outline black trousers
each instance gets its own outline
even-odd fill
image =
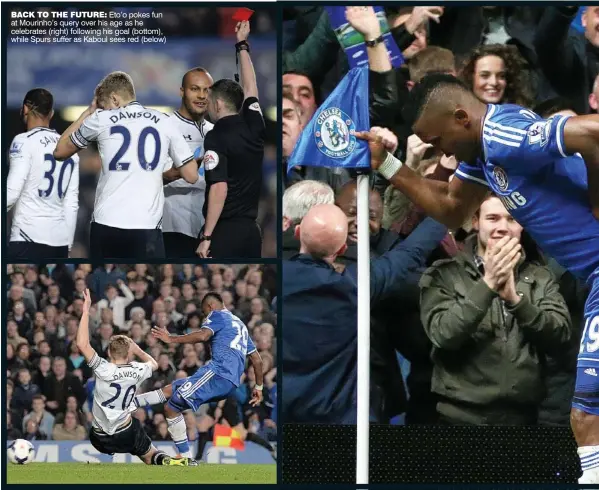
[[[198,241],[197,239],[181,233],[173,232],[163,232],[163,238],[166,258],[193,258],[197,259],[196,250],[198,245]]]
[[[212,234],[212,239],[210,249],[210,257],[221,259],[252,258],[260,258],[262,246],[262,234],[259,226],[253,219],[247,218],[230,218],[219,220]]]
[[[68,258],[68,246],[52,246],[31,242],[18,242],[14,241],[8,243],[8,260],[15,260],[23,259],[32,260],[57,259]]]
[[[90,237],[90,255],[93,260],[112,259],[138,259],[140,260],[158,258],[165,258],[165,253],[162,232],[160,229],[129,230],[111,227],[94,222],[91,224]]]

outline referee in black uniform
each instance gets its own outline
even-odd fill
[[[203,160],[206,182],[206,196],[203,210],[205,225],[200,234],[197,254],[201,257],[226,258],[260,258],[262,243],[261,231],[256,221],[262,185],[262,168],[264,152],[265,125],[258,99],[257,83],[249,52],[247,40],[249,33],[249,21],[238,23],[236,28],[237,40],[236,48],[238,53],[240,67],[241,85],[232,80],[222,79],[212,85],[208,99],[208,111],[214,127],[206,136],[204,144],[205,153]]]

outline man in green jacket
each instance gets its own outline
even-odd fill
[[[570,316],[565,302],[549,269],[527,260],[520,244],[522,228],[510,215],[497,197],[489,196],[483,203],[472,222],[477,233],[468,239],[464,251],[451,259],[439,261],[421,277],[421,317],[425,330],[433,345],[432,357],[434,365],[432,389],[440,398],[437,409],[441,423],[467,425],[528,425],[536,423],[539,404],[545,396],[544,367],[546,355],[557,352],[568,344],[572,331]]]

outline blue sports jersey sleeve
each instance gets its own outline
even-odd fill
[[[545,120],[527,110],[514,106],[510,108],[495,109],[495,114],[490,114],[485,121],[483,131],[483,137],[487,160],[491,163],[500,165],[507,170],[525,165],[539,168],[554,161],[554,159],[571,156],[566,151],[564,140],[564,129],[566,121],[570,116],[555,116]]]
[[[220,330],[221,330],[224,324],[221,318],[220,318],[212,312],[211,312],[201,325],[201,328],[207,328],[215,334]]]
[[[473,166],[469,165],[464,162],[460,162],[455,172],[456,177],[460,178],[460,180],[470,182],[489,187],[487,182],[483,171],[481,167],[477,166]]]
[[[247,347],[247,355],[249,355],[255,351],[257,350],[254,343],[253,342],[252,338],[248,334]]]

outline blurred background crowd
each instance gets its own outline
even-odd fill
[[[421,257],[426,266],[415,272],[399,296],[373,306],[371,322],[371,410],[374,421],[398,424],[463,424],[568,425],[583,307],[587,292],[585,286],[543,253],[511,219],[501,201],[491,198],[460,229],[450,230],[435,250]],[[547,117],[557,113],[580,114],[596,113],[599,107],[599,7],[540,6],[383,6],[390,32],[405,59],[401,67],[382,72],[369,60],[370,125],[390,128],[400,142],[395,155],[426,178],[448,181],[458,165],[454,158],[429,151],[401,118],[401,109],[412,87],[428,74],[441,73],[459,76],[482,102],[497,104],[516,103]],[[287,174],[287,161],[302,131],[322,103],[350,68],[324,7],[298,6],[284,8],[282,100],[283,136],[283,255],[288,258],[300,251],[293,230],[314,204],[335,203],[347,214],[349,225],[348,250],[336,261],[341,265],[356,261],[356,197],[355,174],[349,169],[296,166]],[[479,256],[498,233],[518,237],[526,256],[515,272],[519,295],[525,297],[538,316],[533,328],[520,311],[507,309],[503,297],[477,298],[480,314],[467,313],[468,291],[483,280],[484,271]],[[427,216],[379,175],[371,176],[370,216],[371,256],[378,257],[410,236]],[[463,336],[463,331],[478,333]]]
[[[105,264],[93,268],[88,264],[7,265],[8,301],[6,370],[7,374],[6,405],[8,439],[23,438],[30,440],[86,440],[90,424],[95,378],[76,345],[75,338],[83,306],[83,292],[87,287],[91,290],[90,331],[92,347],[105,359],[110,337],[115,334],[126,334],[158,362],[159,368],[139,391],[151,391],[192,374],[211,357],[208,343],[165,345],[150,334],[153,325],[165,327],[173,334],[189,333],[199,329],[203,319],[200,307],[201,300],[209,290],[221,293],[227,308],[244,322],[264,362],[264,404],[254,408],[248,404],[255,379],[251,366],[246,372],[238,389],[229,401],[248,430],[276,442],[276,312],[272,306],[277,294],[276,268],[272,266],[248,265],[149,265],[143,264],[127,265]],[[134,413],[154,441],[170,440],[161,406],[152,406],[147,410],[139,409]],[[190,442],[196,441],[208,407],[204,404],[198,412],[185,414]]]
[[[160,28],[166,39],[166,44],[96,43],[40,44],[7,42],[7,58],[12,68],[6,77],[7,99],[6,123],[10,129],[7,142],[25,130],[19,114],[26,91],[36,87],[46,88],[54,95],[55,113],[51,127],[61,133],[83,112],[90,102],[97,83],[110,72],[121,69],[132,76],[139,102],[167,113],[177,110],[181,102],[179,91],[183,74],[192,67],[201,66],[207,69],[215,81],[224,78],[233,79],[236,72],[235,55],[235,22],[232,18],[236,7],[193,8],[120,7],[112,6],[98,9],[103,11],[153,13],[161,13],[161,17],[142,19],[143,27],[150,29]],[[266,124],[266,133],[263,168],[264,177],[258,220],[264,235],[262,256],[276,257],[276,91],[276,38],[275,13],[274,9],[256,9],[251,19],[251,55],[258,83],[259,96]],[[83,258],[89,255],[89,228],[94,202],[100,160],[98,152],[91,147],[80,152],[79,210],[74,245],[69,255],[73,258]],[[78,8],[38,7],[32,10],[21,7],[12,10],[76,11],[85,9]],[[3,176],[8,176],[8,165]]]

